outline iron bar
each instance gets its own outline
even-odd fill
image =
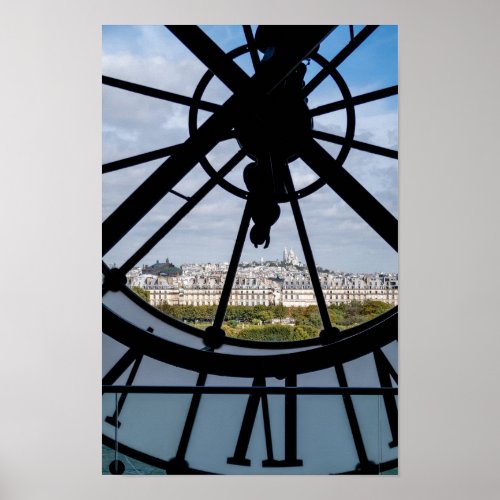
[[[374,25],[375,26],[367,26],[358,33],[351,42],[350,42],[330,61],[328,65],[322,68],[306,85],[303,91],[306,96],[310,94],[328,75],[331,68],[336,68],[374,32],[378,26]]]
[[[121,393],[119,400],[115,409],[115,413],[111,416],[106,417],[105,420],[106,422],[119,427],[121,424],[118,419],[125,403],[128,393]],[[138,355],[135,359],[134,363],[127,379],[126,383],[127,387],[132,385],[136,376],[143,357],[142,355]]]
[[[145,386],[137,385],[133,386],[119,385],[102,385],[102,392],[105,393],[171,394],[230,394],[281,395],[381,395],[398,395],[398,388],[394,387],[307,387],[285,386],[280,387],[272,386],[159,386],[155,385],[151,386]]]
[[[256,46],[255,39],[252,32],[251,26],[247,25],[243,25],[243,29],[249,51],[254,69],[256,71],[260,64],[260,60]]]
[[[219,171],[217,177],[209,179],[197,192],[193,194],[185,204],[145,242],[120,268],[122,273],[126,273],[133,267],[163,238],[205,197],[217,184],[219,176],[221,178],[228,174],[245,156],[243,152],[239,151],[236,155],[231,158]]]
[[[314,292],[315,293],[318,306],[324,329],[331,329],[332,325],[328,312],[328,310],[321,286],[319,277],[307,232],[296,194],[291,174],[287,164],[283,169],[285,185],[289,196],[292,210],[295,220],[299,236]]]
[[[184,199],[185,201],[189,201],[190,197],[188,196],[186,196],[179,192],[173,189],[171,189],[170,192],[171,193],[180,198]]]
[[[103,387],[107,386],[112,387],[112,384],[134,363],[142,357],[140,354],[132,349],[129,349],[108,372],[102,379],[102,383]]]
[[[163,90],[157,89],[142,85],[107,76],[102,76],[102,83],[106,85],[151,97],[171,102],[188,106],[195,106],[201,109],[211,112],[217,111],[222,106],[215,103],[204,101],[195,101],[190,97]]]
[[[398,84],[393,86],[352,97],[351,101],[353,105],[358,105],[367,103],[393,96],[398,94]],[[310,110],[311,116],[316,116],[344,109],[348,106],[346,100],[340,100],[335,102],[317,107]]]
[[[363,151],[382,156],[393,159],[398,159],[398,151],[374,145],[362,142],[363,141],[351,140],[351,147],[358,150]],[[345,144],[345,138],[332,133],[328,133],[316,130],[313,130],[313,137],[322,140],[330,142],[341,145]]]
[[[249,76],[199,28],[195,26],[165,26],[194,54],[232,91],[241,90],[249,81]],[[269,93],[285,79],[321,42],[321,41],[338,26],[319,26],[303,26],[296,30],[301,43],[291,47],[288,53],[282,55],[282,60],[278,63],[266,65],[265,74],[260,73],[256,80],[256,87],[263,83],[260,90]],[[270,87],[266,84],[270,79],[274,83]]]
[[[237,235],[228,270],[224,283],[223,288],[213,324],[213,327],[217,330],[221,328],[224,319],[231,293],[233,284],[236,274],[241,255],[251,218],[249,206],[248,202],[247,202],[244,209],[241,222]]]
[[[266,71],[271,75],[271,80],[277,81],[272,87],[266,90],[266,93],[269,94],[288,77],[293,70],[305,59],[307,59],[310,55],[329,34],[337,28],[337,26],[302,26],[302,30],[297,30],[297,36],[303,44],[302,48],[299,46],[290,47],[289,51],[283,56],[284,62],[281,66],[289,67],[289,69],[284,75],[279,65],[266,65]]]
[[[219,140],[220,135],[228,130],[227,121],[228,115],[227,111],[231,103],[227,103],[227,107],[222,112],[213,114],[198,131],[196,135],[189,138],[178,151],[169,158],[154,172],[102,223],[102,250],[103,256],[140,220],[183,178],[189,173],[199,161],[199,157],[209,152]]]
[[[343,168],[313,139],[302,145],[300,155],[304,162],[320,177],[325,180],[330,187],[373,229],[396,251],[398,247],[398,220],[356,180]]]
[[[248,82],[248,75],[221,50],[219,46],[198,27],[194,26],[167,25],[166,27],[175,36],[209,69],[231,90],[235,92]]]
[[[141,154],[107,163],[102,165],[102,172],[103,174],[133,166],[169,156],[171,154],[181,147],[181,144],[171,146]]]

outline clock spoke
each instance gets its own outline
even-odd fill
[[[212,327],[208,327],[207,331],[216,335],[221,329],[226,312],[237,270],[250,222],[251,216],[248,201],[245,206],[233,251],[221,295]]]
[[[324,79],[328,76],[330,69],[335,69],[361,45],[377,28],[379,26],[373,25],[367,26],[360,31],[353,39],[324,67],[306,84],[303,91],[306,96],[310,94],[313,90],[319,86]]]
[[[119,268],[124,275],[133,267],[165,237],[213,188],[217,185],[218,179],[226,176],[245,156],[243,152],[239,150],[218,172],[218,176],[214,178],[210,178],[198,191],[188,198],[186,203],[164,224]]]
[[[324,330],[328,332],[333,332],[332,326],[328,311],[319,276],[310,244],[302,214],[288,165],[283,168],[285,185],[290,198],[290,203],[296,224],[301,244],[308,269],[311,281],[316,298]]]
[[[398,247],[398,220],[356,180],[343,168],[313,139],[302,145],[300,155],[304,162],[319,176],[367,223],[396,251]]]
[[[354,38],[354,27],[353,25],[349,25],[349,31],[351,43]]]
[[[243,25],[243,29],[246,40],[254,69],[256,71],[260,64],[260,60],[257,49],[254,37],[252,31],[251,26],[247,25]]]
[[[189,201],[190,199],[190,197],[183,194],[171,188],[170,193],[173,194],[178,197],[185,200],[185,201]]]
[[[393,86],[352,97],[351,102],[354,105],[359,105],[372,102],[389,97],[393,96],[398,94],[398,85]],[[345,109],[348,105],[346,100],[343,99],[338,101],[317,107],[310,110],[311,116],[316,116]]]
[[[221,48],[197,26],[190,26],[168,25],[167,28],[204,64],[231,90],[235,92],[243,86],[248,80],[248,75],[235,63],[230,59]]]
[[[156,150],[126,158],[106,163],[102,165],[102,172],[103,174],[119,170],[151,161],[169,156],[180,148],[183,144],[175,144],[177,145],[170,146]]]
[[[394,159],[398,159],[398,151],[355,140],[351,140],[350,143],[352,148],[389,158]],[[323,132],[318,130],[313,130],[313,137],[322,140],[328,141],[337,144],[342,145],[346,143],[347,139],[341,136],[335,134]]]
[[[103,75],[102,78],[102,84],[121,89],[170,102],[190,106],[194,106],[205,111],[214,112],[220,108],[220,105],[215,103],[199,100],[194,100],[193,98],[175,93],[154,88]]]

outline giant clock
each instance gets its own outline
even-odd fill
[[[391,247],[397,251],[397,219],[342,166],[353,149],[397,159],[397,151],[355,140],[356,106],[397,94],[397,85],[354,96],[338,68],[375,32],[377,26],[365,26],[355,32],[350,27],[350,40],[328,61],[317,48],[338,28],[334,26],[261,26],[255,31],[244,25],[245,44],[226,53],[197,26],[170,26],[166,27],[208,68],[190,97],[104,76],[103,84],[189,106],[188,139],[181,144],[103,164],[104,174],[165,157],[165,161],[103,221],[103,256],[166,196],[177,195],[175,187],[199,162],[210,178],[139,248],[120,267],[110,268],[103,261],[103,443],[116,450],[116,459],[109,464],[112,473],[128,472],[119,456],[127,456],[155,466],[170,474],[377,474],[397,467],[397,308],[391,310],[369,322],[341,332],[331,322],[299,201],[327,184]],[[217,185],[246,202],[237,227],[229,266],[213,325],[202,331],[169,317],[146,303],[127,288],[125,274],[172,230]],[[323,324],[321,334],[315,339],[293,342],[262,342],[237,340],[226,336],[222,326],[244,244],[266,247],[284,203],[291,207]],[[229,137],[236,139],[240,150],[218,171],[207,158],[208,152]],[[339,111],[345,112],[345,130],[342,136],[314,129],[314,116]],[[342,98],[318,108],[310,107],[308,97],[324,79],[331,79]],[[317,174],[317,180],[296,189],[288,164],[299,157]],[[233,94],[221,105],[212,104],[203,94],[214,76],[224,83]],[[231,170],[244,159],[247,164],[243,172],[244,189],[225,179]],[[249,75],[236,63],[237,57],[249,53],[254,71]],[[316,139],[331,141],[341,146],[335,156],[324,149]],[[304,84],[308,61],[314,61],[321,69]],[[201,126],[197,117],[201,109],[212,114]]]

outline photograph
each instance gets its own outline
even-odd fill
[[[103,25],[102,30],[102,475],[221,474],[244,475],[398,475],[398,26],[387,25]]]

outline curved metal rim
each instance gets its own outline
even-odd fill
[[[128,322],[103,305],[102,314],[103,333],[124,345],[149,357],[171,365],[197,372],[224,376],[252,378],[257,376],[282,378],[290,375],[322,370],[347,362],[365,355],[397,339],[397,311],[369,328],[324,346],[288,353],[254,355],[244,354],[227,354],[195,349],[159,337]]]
[[[122,454],[134,459],[141,461],[149,465],[161,469],[166,470],[170,467],[168,461],[150,455],[118,442],[117,445],[117,451]],[[381,473],[398,467],[398,459],[395,459],[377,464]],[[189,475],[220,475],[219,473],[204,471],[197,469],[188,468],[184,474]],[[102,433],[102,444],[112,449],[115,449],[115,441],[108,436]],[[341,475],[347,475],[351,474],[356,475],[362,474],[363,473],[352,469],[352,471],[335,473]]]
[[[206,332],[195,327],[189,325],[164,313],[144,300],[129,288],[125,285],[119,290],[148,313],[168,324],[186,333],[205,339],[208,336]],[[323,345],[321,339],[317,337],[311,339],[292,341],[260,341],[240,339],[229,337],[224,338],[224,345],[229,345],[249,348],[264,349],[284,349],[317,346]],[[398,305],[371,320],[340,332],[338,339],[341,340],[363,331],[376,325],[398,312]]]
[[[347,117],[347,121],[345,133],[345,141],[336,159],[339,165],[343,165],[350,151],[355,132],[355,110],[350,91],[345,81],[336,68],[330,68],[328,72],[330,76],[335,82],[340,90],[343,98],[346,104],[345,109]],[[214,75],[210,70],[207,70],[200,80],[194,92],[193,97],[195,104],[200,101],[206,88]],[[223,178],[218,178],[218,184],[225,190],[234,195],[243,199],[248,199],[248,191],[238,187]],[[318,179],[307,186],[296,191],[297,198],[303,198],[315,192],[326,184],[326,180]],[[188,118],[188,127],[191,136],[197,129],[198,106],[190,106]],[[206,157],[200,158],[200,163],[207,174],[211,177],[215,177],[218,173]],[[248,45],[242,45],[228,52],[228,56],[235,59],[248,52]],[[318,53],[314,53],[310,57],[313,61],[323,67],[328,66],[328,61]],[[276,200],[280,203],[285,203],[290,201],[288,197]]]

